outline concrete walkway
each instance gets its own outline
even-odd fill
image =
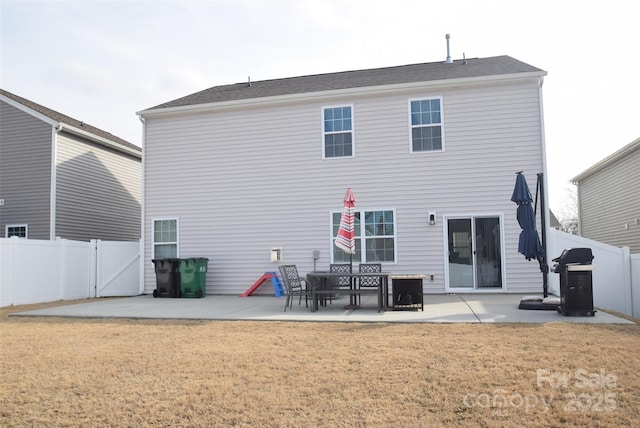
[[[631,324],[635,323],[599,310],[594,316],[564,316],[556,311],[542,310],[522,310],[518,308],[522,296],[511,294],[464,294],[428,295],[424,296],[425,304],[424,311],[389,311],[378,313],[375,296],[363,296],[362,308],[357,310],[347,310],[343,308],[349,300],[344,296],[315,313],[294,301],[293,308],[284,312],[285,297],[263,296],[254,295],[249,297],[210,295],[200,299],[188,299],[154,298],[149,295],[108,299],[101,299],[75,304],[15,313],[10,316],[30,316],[96,318],[224,320],[344,322],[483,323],[535,323],[558,322],[609,324]]]

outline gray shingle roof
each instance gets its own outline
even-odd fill
[[[250,87],[247,82],[228,85],[217,86],[161,104],[149,110],[238,100],[324,91],[407,83],[432,81],[537,72],[547,74],[542,70],[507,56],[496,57],[467,59],[465,64],[462,60],[457,60],[450,64],[436,62],[372,69],[303,76],[252,82]]]
[[[112,134],[78,120],[70,117],[31,101],[11,93],[0,88],[0,94],[1,94],[49,118],[57,122],[72,126],[121,145],[135,150],[141,153],[141,148],[138,146],[131,143]]]

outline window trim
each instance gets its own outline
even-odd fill
[[[444,107],[443,96],[424,96],[422,97],[415,97],[408,99],[407,105],[409,133],[408,132],[409,146],[409,150],[410,154],[438,153],[445,152],[445,137],[444,114]],[[411,116],[412,115],[411,104],[414,101],[419,101],[438,99],[440,102],[440,121],[439,125],[441,130],[441,149],[437,150],[433,150],[413,151],[413,139],[412,130],[416,127],[433,127],[438,125],[415,125],[417,126],[412,125]]]
[[[179,217],[155,217],[151,219],[151,237],[150,241],[151,245],[151,258],[152,260],[156,258],[155,253],[156,248],[155,233],[155,222],[159,221],[174,220],[176,221],[176,239],[175,243],[176,247],[176,258],[180,258],[180,244],[179,246],[180,238],[180,224]],[[162,242],[162,244],[172,244],[175,242]]]
[[[320,120],[321,130],[322,159],[336,159],[355,158],[355,138],[356,140],[355,131],[355,111],[354,104],[338,104],[336,105],[330,105],[322,106],[320,110],[321,122]],[[343,156],[327,157],[326,155],[325,136],[334,134],[345,133],[344,131],[340,132],[325,132],[324,123],[324,118],[325,110],[328,109],[343,108],[348,106],[351,110],[351,131],[350,129],[351,137],[351,156]]]
[[[395,208],[358,209],[356,207],[355,214],[360,214],[360,235],[356,235],[356,240],[360,240],[360,259],[353,258],[353,264],[362,263],[378,263],[390,265],[394,265],[398,263],[398,222],[397,213]],[[371,212],[376,212],[379,211],[390,211],[393,213],[394,225],[394,235],[385,235],[385,237],[393,237],[394,260],[390,261],[366,261],[366,240],[375,239],[379,236],[366,236],[366,223],[365,221],[366,213]],[[333,219],[335,214],[339,214],[338,218],[338,222],[344,209],[334,210],[329,212],[330,230],[330,257],[331,263],[336,263],[334,258],[335,238],[333,231],[334,224]]]
[[[28,224],[6,224],[5,227],[5,232],[4,236],[8,238],[9,238],[9,228],[24,228],[25,233],[24,237],[16,235],[11,235],[19,238],[23,238],[28,239]]]

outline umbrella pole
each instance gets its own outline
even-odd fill
[[[356,295],[352,294],[350,294],[350,303],[343,308],[348,309],[359,309],[360,307],[357,303],[357,299]],[[350,273],[353,273],[353,253],[349,253],[350,259]],[[350,277],[350,281],[351,281],[350,287],[355,287],[355,278]]]
[[[537,173],[537,185],[540,192],[540,202],[542,237],[542,244],[544,252],[542,260],[539,260],[541,270],[543,277],[543,296],[544,298],[548,297],[548,275],[549,269],[547,261],[546,231],[546,210],[543,173]]]

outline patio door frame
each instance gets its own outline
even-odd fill
[[[504,224],[504,214],[493,212],[483,212],[481,213],[449,214],[443,216],[444,265],[445,281],[445,292],[466,293],[503,293],[507,291],[506,282]],[[500,275],[501,287],[478,287],[477,274],[476,276],[478,259],[477,258],[475,232],[475,221],[479,218],[495,218],[499,221],[500,255]],[[451,287],[450,262],[449,235],[449,220],[469,220],[471,224],[472,248],[472,287]]]

